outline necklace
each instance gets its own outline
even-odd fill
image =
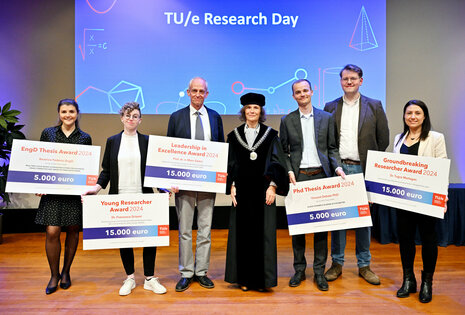
[[[256,160],[258,156],[258,155],[255,151],[263,142],[265,140],[271,129],[269,126],[263,135],[255,145],[251,147],[243,140],[242,139],[236,127],[234,130],[234,132],[237,139],[240,144],[246,149],[250,151],[251,151],[249,156],[250,160]]]
[[[419,138],[420,136],[420,134],[414,135],[410,134],[410,133],[409,131],[409,136],[410,140],[414,140]]]

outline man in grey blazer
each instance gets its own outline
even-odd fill
[[[334,124],[332,115],[313,107],[310,100],[313,94],[310,81],[304,79],[295,81],[292,85],[293,97],[297,102],[299,108],[282,118],[280,126],[280,138],[283,149],[287,155],[286,164],[290,182],[295,185],[297,181],[303,181],[331,177],[336,173],[344,178],[345,174],[340,166],[340,161],[334,133]],[[327,242],[327,232],[314,233],[314,280],[319,290],[326,292],[329,288],[324,273],[328,253]],[[305,280],[306,261],[305,256],[305,234],[292,236],[292,241],[294,256],[294,265],[295,273],[290,280],[289,285],[293,287],[299,286],[302,280]]]
[[[368,150],[384,151],[389,144],[389,130],[386,115],[380,101],[366,97],[360,94],[359,89],[363,82],[363,70],[356,65],[348,64],[340,71],[341,85],[344,92],[344,96],[326,104],[324,110],[333,114],[335,122],[335,132],[343,169],[346,174],[361,173],[365,171],[367,155]],[[380,279],[370,268],[371,254],[369,249],[371,237],[370,227],[356,228],[356,253],[359,275],[369,283],[376,285],[380,284]],[[332,231],[331,246],[332,266],[324,275],[329,282],[335,280],[341,275],[344,262],[344,254],[346,242],[346,230]]]
[[[185,291],[195,279],[204,288],[213,288],[214,284],[207,276],[210,258],[211,244],[211,224],[216,193],[189,191],[175,189],[175,201],[179,224],[179,267],[181,278],[174,289],[178,292]],[[175,112],[169,118],[167,136],[208,141],[224,142],[223,126],[221,116],[215,111],[204,106],[204,101],[209,92],[207,82],[203,78],[197,77],[190,81],[187,93],[190,98],[190,105]],[[197,223],[198,227],[196,245],[195,263],[192,247],[192,229],[195,207],[197,205]]]

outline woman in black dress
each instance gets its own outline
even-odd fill
[[[238,284],[242,290],[255,289],[262,291],[277,285],[276,213],[275,197],[277,193],[281,195],[287,195],[289,184],[287,173],[283,167],[284,155],[278,139],[278,132],[262,123],[265,119],[264,107],[266,98],[261,94],[249,93],[241,96],[241,104],[244,106],[241,111],[241,119],[246,123],[233,130],[228,136],[229,150],[227,194],[231,195],[233,206],[231,210],[227,250],[225,281]]]
[[[51,272],[51,277],[46,289],[46,294],[50,294],[56,291],[59,281],[61,288],[68,289],[71,285],[70,268],[75,255],[79,240],[79,229],[82,222],[82,208],[81,197],[77,195],[41,195],[41,198],[35,222],[46,226],[46,252]],[[59,121],[57,126],[44,129],[41,135],[40,141],[55,142],[75,144],[91,145],[92,141],[90,135],[79,129],[79,108],[77,103],[72,99],[62,99],[58,104]],[[59,271],[61,247],[60,236],[63,227],[66,227],[66,234],[64,260],[61,275]]]

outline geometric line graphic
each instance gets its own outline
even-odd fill
[[[364,6],[362,6],[360,13],[353,32],[352,36],[350,40],[349,47],[361,51],[365,51],[379,47],[373,30]]]
[[[264,91],[268,92],[270,94],[274,94],[276,90],[277,89],[287,84],[299,79],[306,79],[308,75],[306,70],[302,68],[298,68],[295,72],[293,77],[280,84],[276,86],[271,86],[267,88],[259,88],[245,87],[245,86],[241,81],[237,81],[232,84],[231,89],[234,94],[238,95],[242,94],[245,90]],[[237,91],[235,90],[235,86],[239,86],[241,90]],[[299,76],[300,71],[302,74]]]
[[[86,1],[88,5],[95,13],[100,14],[105,14],[111,10],[115,4],[117,0],[114,0],[113,2],[106,10],[100,11],[96,9],[90,4],[89,0],[86,0]]]
[[[317,105],[321,106],[320,97],[320,95],[323,99],[323,100],[322,104],[326,104],[327,100],[326,93],[326,81],[328,80],[328,76],[333,76],[331,77],[337,76],[337,78],[339,78],[339,74],[342,67],[330,67],[328,68],[323,69],[323,82],[319,84],[321,87],[319,95],[319,104]]]
[[[145,103],[142,90],[142,87],[126,81],[122,80],[114,87],[108,92],[104,90],[91,86],[89,86],[76,96],[75,101],[87,91],[92,89],[97,91],[103,93],[107,94],[109,105],[110,113],[118,113],[118,110],[114,110],[114,106],[117,108],[121,108],[122,106],[121,102],[117,100],[124,97],[118,97],[122,95],[124,96],[128,94],[135,94],[133,100],[141,105],[140,108],[141,110],[145,108]],[[129,98],[125,97],[126,101]]]

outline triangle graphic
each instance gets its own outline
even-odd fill
[[[364,6],[362,6],[360,13],[353,32],[349,45],[352,48],[361,51],[365,51],[379,47],[373,30]]]

